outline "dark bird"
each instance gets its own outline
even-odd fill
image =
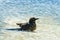
[[[21,27],[20,30],[25,31],[32,31],[36,30],[36,22],[35,21],[40,18],[31,17],[33,18],[30,18],[29,22],[27,23],[15,23]]]

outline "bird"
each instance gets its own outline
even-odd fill
[[[39,18],[31,17],[28,22],[29,23],[15,23],[20,26],[20,30],[23,31],[32,31],[36,30],[36,20],[40,19]]]

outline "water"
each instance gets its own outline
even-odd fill
[[[0,40],[60,40],[60,33],[59,35],[60,32],[60,28],[59,30],[60,26],[60,0],[0,0]],[[23,31],[19,31],[15,30],[14,31],[10,30],[5,30],[8,29],[14,28],[18,28],[20,27],[15,24],[18,23],[23,23],[28,22],[28,20],[32,17],[36,17],[40,19],[36,21],[37,27],[37,29],[33,32],[28,32],[24,31],[23,33]]]

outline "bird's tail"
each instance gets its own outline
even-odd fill
[[[22,23],[15,23],[21,27],[22,25]]]

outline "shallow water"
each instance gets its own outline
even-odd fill
[[[0,0],[0,40],[60,40],[60,33],[59,35],[60,31],[60,0],[39,0],[41,1],[37,0]],[[22,31],[12,30],[5,30],[8,29],[18,28],[20,27],[15,24],[18,23],[23,23],[28,22],[28,20],[32,17],[36,17],[40,19],[36,21],[37,27],[35,31],[33,32]]]
[[[59,26],[55,25],[48,25],[46,26],[45,24],[45,27],[39,27],[33,32],[22,31],[12,30],[5,30],[8,28],[4,29],[2,28],[0,31],[0,40],[60,40],[60,33],[59,35],[60,31]],[[55,28],[56,27],[58,28]]]

